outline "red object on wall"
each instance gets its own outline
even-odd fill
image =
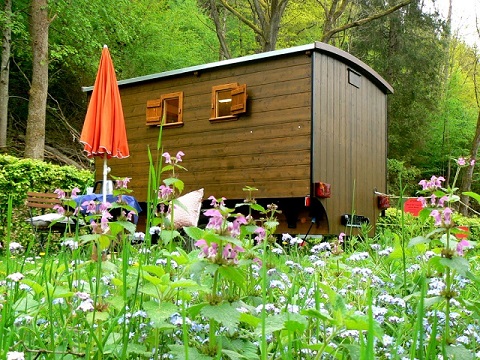
[[[331,194],[331,185],[327,183],[319,182],[317,183],[315,183],[315,195],[320,198],[330,198]]]
[[[386,195],[379,195],[377,199],[378,203],[378,208],[382,210],[384,210],[390,208],[390,200],[388,196]]]
[[[411,214],[415,216],[418,216],[419,212],[423,209],[422,203],[415,198],[410,198],[406,200],[404,204],[404,211]]]

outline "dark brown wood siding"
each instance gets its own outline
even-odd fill
[[[147,153],[148,146],[154,155],[160,128],[145,126],[147,100],[159,98],[161,94],[184,91],[183,113],[183,127],[163,129],[162,148],[173,156],[180,150],[185,153],[182,165],[189,171],[178,173],[179,178],[185,182],[185,191],[204,187],[206,196],[223,196],[229,199],[242,199],[246,195],[241,189],[247,185],[260,189],[255,196],[260,198],[306,196],[310,189],[311,121],[311,58],[301,53],[262,61],[200,71],[197,75],[190,73],[120,87],[131,157],[120,160],[112,159],[109,163],[112,169],[112,175],[133,177],[129,186],[140,201],[147,201],[149,163]],[[233,82],[247,85],[248,94],[247,113],[235,121],[209,123],[212,87]],[[97,173],[101,175],[101,169],[97,167]]]
[[[342,214],[353,214],[367,216],[373,224],[379,214],[376,202],[375,189],[381,192],[386,191],[386,94],[364,76],[360,74],[359,87],[350,84],[348,78],[349,66],[325,54],[314,53],[314,79],[313,144],[312,181],[331,183],[331,198],[321,200],[328,215],[330,233],[348,232],[340,222]]]

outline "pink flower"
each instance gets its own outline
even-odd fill
[[[459,166],[465,166],[466,164],[466,159],[462,157],[461,157],[456,160],[456,161]]]
[[[470,162],[470,166],[473,166],[471,167],[475,166],[475,161],[473,158]]]
[[[125,190],[128,186],[129,181],[130,183],[131,178],[126,177],[123,179],[116,180],[116,188],[119,189],[125,188]]]
[[[425,208],[427,205],[426,199],[423,197],[419,197],[418,196],[417,201],[421,202],[422,206],[422,208]]]
[[[163,153],[162,155],[165,159],[165,163],[167,164],[171,164],[171,155],[167,152]]]
[[[436,200],[437,196],[434,194],[432,194],[430,198],[430,204],[433,206],[437,205],[436,204]]]
[[[160,199],[164,199],[164,200],[168,199],[169,196],[173,193],[173,189],[168,186],[162,184],[159,188],[159,194],[158,192],[159,198]]]
[[[457,244],[457,249],[456,249],[459,256],[463,256],[464,254],[464,248],[468,248],[470,247],[470,243],[467,240],[463,239]]]
[[[449,197],[445,195],[446,196],[441,197],[438,202],[438,206],[443,207],[445,203],[445,202],[449,200]]]
[[[451,225],[452,220],[451,217],[453,211],[448,207],[446,207],[443,211],[443,216],[444,224],[447,226]]]
[[[176,158],[177,162],[181,162],[182,161],[182,157],[185,155],[182,151],[178,151],[176,155]]]
[[[95,214],[96,212],[96,204],[92,199],[91,201],[87,201],[83,202],[81,206],[84,207],[86,207],[86,213],[89,214]]]
[[[257,227],[255,231],[253,232],[258,235],[255,238],[255,240],[259,243],[266,239],[266,230],[262,227]]]
[[[236,264],[237,262],[238,264],[238,254],[239,252],[243,252],[245,251],[242,247],[236,246],[233,247],[230,243],[227,243],[224,247],[222,252],[222,256],[225,260],[232,261]]]
[[[24,277],[25,276],[21,273],[18,272],[10,274],[5,278],[14,282],[18,282],[22,280]]]
[[[76,188],[72,189],[71,193],[71,197],[73,198],[77,197],[78,193],[80,193],[80,189],[78,187],[74,187]]]
[[[236,237],[240,235],[240,226],[243,224],[247,224],[247,220],[246,219],[242,214],[238,214],[235,220],[232,222],[228,224],[228,229],[230,232],[231,236]]]
[[[200,255],[205,258],[209,259],[213,259],[216,257],[218,250],[218,244],[212,242],[209,246],[207,243],[204,239],[199,239],[195,244],[195,246],[199,247],[202,251]]]
[[[66,198],[66,194],[63,190],[59,189],[57,189],[53,192],[58,195],[56,196],[60,199],[64,199]]]
[[[64,207],[58,204],[54,205],[53,209],[57,211],[58,214],[63,215],[65,214],[65,210]]]
[[[441,213],[437,210],[436,209],[431,211],[430,216],[434,217],[435,221],[435,226],[441,226],[442,224]]]
[[[428,184],[427,180],[423,179],[419,182],[420,183],[418,184],[422,186],[422,190],[427,190],[428,188]]]
[[[339,243],[343,243],[344,242],[344,238],[346,235],[346,234],[342,232],[342,233],[339,234],[338,239]]]

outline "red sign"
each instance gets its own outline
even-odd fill
[[[417,200],[417,198],[410,198],[406,200],[404,204],[404,211],[413,215],[414,216],[418,216],[419,212],[423,209],[422,204],[422,202]]]

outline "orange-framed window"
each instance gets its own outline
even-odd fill
[[[219,121],[236,120],[240,114],[246,113],[247,107],[247,89],[246,84],[239,85],[238,83],[231,83],[215,86],[212,89],[211,108],[210,121]]]
[[[162,95],[159,99],[149,100],[147,102],[146,117],[146,124],[149,126],[158,126],[162,125],[165,127],[174,127],[183,126],[183,92],[176,92]]]

